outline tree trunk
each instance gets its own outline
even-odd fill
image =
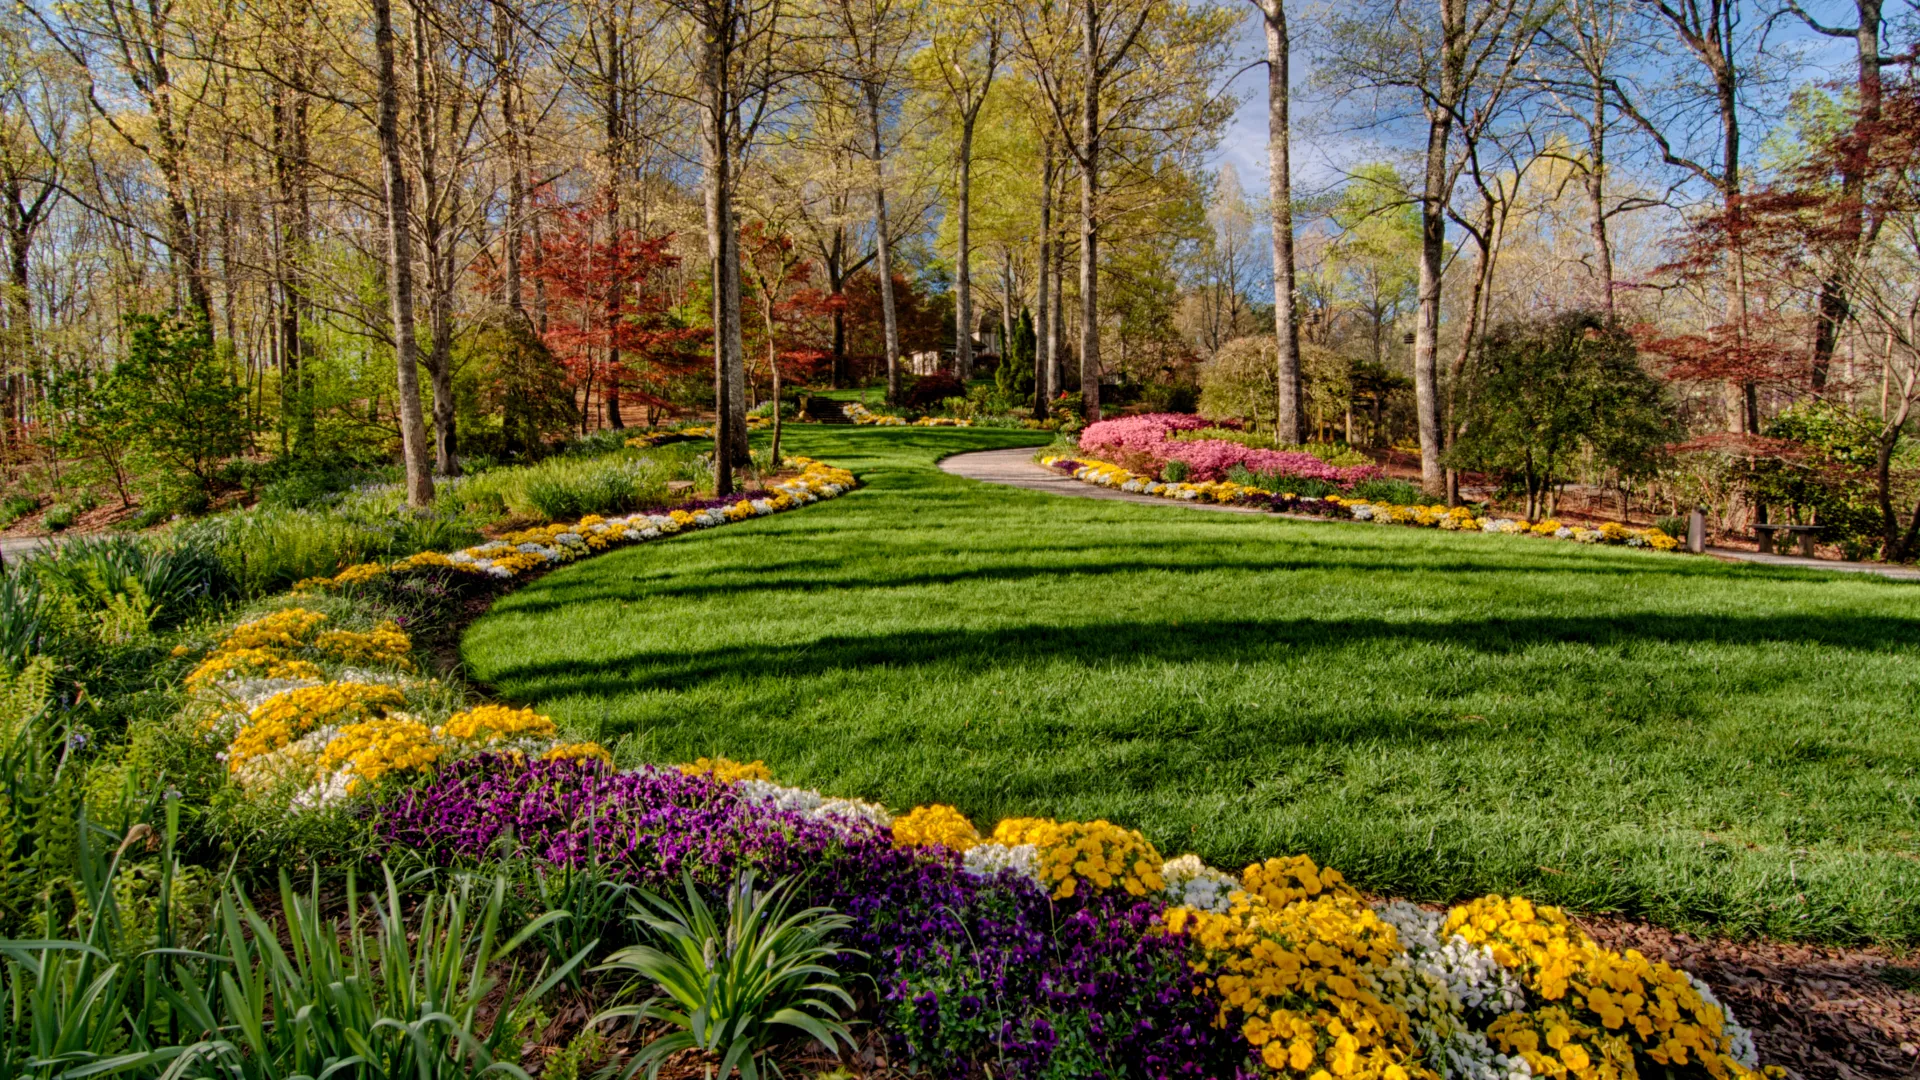
[[[398,404],[408,504],[417,509],[431,504],[434,495],[431,461],[420,401],[417,350],[415,338],[411,239],[409,229],[409,194],[400,141],[391,0],[373,0],[377,62],[378,133],[384,176],[390,310],[397,371]]]
[[[1617,312],[1612,285],[1614,277],[1605,203],[1605,132],[1607,100],[1605,82],[1595,79],[1589,166],[1584,178],[1589,210],[1589,231],[1594,247],[1596,282],[1596,297],[1600,310],[1611,317]]]
[[[622,108],[622,58],[618,27],[609,15],[606,28],[608,47],[604,125],[608,171],[607,204],[610,258],[617,259],[621,241],[621,184],[624,168],[624,120]],[[623,289],[618,272],[610,273],[605,306],[608,333],[606,382],[603,394],[607,427],[618,430],[626,427],[621,412],[621,351],[617,337]]]
[[[1452,105],[1458,98],[1463,77],[1465,21],[1465,0],[1441,0],[1442,35],[1438,103],[1430,104],[1421,209],[1422,231],[1417,294],[1418,302],[1413,360],[1418,435],[1421,452],[1422,483],[1429,494],[1441,495],[1444,481],[1441,459],[1445,449],[1437,361],[1445,236],[1445,212],[1449,196],[1449,155],[1453,115]]]
[[[526,191],[515,99],[517,84],[517,62],[513,49],[513,24],[506,3],[502,0],[494,6],[495,66],[501,77],[500,108],[508,175],[506,216],[503,225],[503,297],[517,337],[528,323],[521,272]],[[503,450],[530,450],[535,433],[520,431],[523,426],[520,414],[520,366],[517,355],[501,398]]]
[[[849,275],[845,268],[845,227],[837,224],[833,230],[833,243],[824,246],[822,262],[827,278],[830,294],[838,300],[844,301],[844,288]],[[843,388],[848,378],[846,347],[846,329],[844,303],[837,303],[832,310],[831,366],[830,385],[835,389]]]
[[[973,370],[971,281],[970,266],[970,211],[972,148],[977,112],[969,112],[963,119],[959,152],[959,180],[957,202],[957,257],[955,295],[956,307],[956,342],[955,375],[963,383],[971,379]],[[1004,363],[1006,349],[1001,350]]]
[[[1261,0],[1268,50],[1270,196],[1276,339],[1278,348],[1277,370],[1276,441],[1298,443],[1306,442],[1304,394],[1295,303],[1295,265],[1290,183],[1290,130],[1289,37],[1283,0]]]
[[[1098,39],[1097,4],[1092,0],[1083,0],[1083,21],[1088,62],[1082,101],[1080,158],[1081,176],[1080,327],[1081,348],[1080,365],[1082,402],[1088,424],[1100,418],[1100,359],[1098,285],[1098,177],[1100,148],[1099,107],[1101,86],[1100,65],[1096,49]]]
[[[436,474],[449,477],[457,473],[452,375],[452,311],[451,250],[443,250],[450,242],[442,227],[441,189],[437,169],[437,143],[434,130],[435,97],[428,76],[427,46],[428,25],[421,3],[416,0],[412,47],[415,80],[414,111],[416,137],[420,156],[423,256],[427,271],[429,298],[429,345],[426,363],[431,384]]]
[[[1848,283],[1863,249],[1870,243],[1878,223],[1868,221],[1864,205],[1867,158],[1880,121],[1883,95],[1878,41],[1882,20],[1882,0],[1856,0],[1858,21],[1854,29],[1857,50],[1856,121],[1848,137],[1850,152],[1841,156],[1840,199],[1848,215],[1847,228],[1833,265],[1823,281],[1815,312],[1810,375],[1811,388],[1817,396],[1824,392],[1839,334],[1851,312]]]
[[[1058,167],[1053,142],[1049,139],[1044,141],[1041,155],[1042,173],[1036,300],[1038,318],[1035,363],[1034,418],[1045,419],[1048,415],[1051,401],[1058,394],[1058,338],[1055,328],[1055,312],[1061,300],[1053,269],[1058,247],[1054,233],[1053,214],[1055,178]]]
[[[869,119],[871,123],[873,183],[873,209],[876,234],[876,269],[879,279],[884,334],[883,345],[887,374],[887,402],[897,405],[901,398],[900,347],[891,265],[891,243],[886,204],[881,112],[875,89],[868,90]]]
[[[1065,332],[1064,285],[1066,245],[1057,228],[1052,235],[1051,295],[1053,299],[1050,323],[1046,333],[1049,358],[1048,386],[1050,394],[1057,398],[1065,389],[1064,348],[1066,340]]]
[[[732,93],[727,71],[727,26],[707,26],[704,40],[702,72],[704,99],[702,106],[704,190],[710,272],[712,282],[716,404],[715,465],[717,495],[733,493],[735,467],[751,461],[745,427],[745,387],[738,252],[732,205],[734,175],[729,126],[733,112]]]

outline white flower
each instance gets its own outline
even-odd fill
[[[963,869],[974,876],[987,877],[1008,871],[1032,880],[1036,884],[1041,884],[1039,869],[1040,865],[1037,847],[1031,844],[1009,845],[994,843],[982,843],[971,848],[963,855]]]
[[[1197,855],[1187,854],[1164,863],[1161,871],[1165,884],[1163,892],[1170,903],[1223,914],[1229,909],[1231,894],[1241,888],[1240,882],[1231,875],[1205,865]]]
[[[1409,967],[1442,989],[1451,1012],[1468,1011],[1494,1016],[1525,1007],[1524,991],[1512,975],[1493,958],[1490,948],[1471,944],[1458,934],[1439,940],[1445,917],[1401,900],[1376,907],[1376,915],[1396,929]]]
[[[1706,1003],[1719,1009],[1724,1019],[1724,1032],[1729,1042],[1729,1054],[1738,1064],[1756,1071],[1759,1067],[1757,1051],[1750,1030],[1737,1022],[1731,1009],[1719,1001],[1709,986],[1689,972],[1682,972]]]
[[[1428,1051],[1428,1060],[1446,1080],[1529,1080],[1534,1075],[1522,1057],[1501,1054],[1491,1046],[1481,1032],[1461,1029],[1453,1031],[1450,1036]]]

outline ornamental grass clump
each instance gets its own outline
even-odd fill
[[[748,870],[726,888],[723,898],[724,922],[702,897],[690,875],[682,878],[684,902],[643,891],[631,904],[631,917],[649,931],[652,941],[618,950],[597,971],[631,975],[634,985],[650,985],[654,993],[641,1003],[603,1010],[591,1023],[627,1020],[637,1034],[650,1022],[666,1023],[672,1033],[654,1039],[629,1061],[623,1077],[642,1071],[653,1080],[671,1055],[695,1049],[718,1061],[717,1076],[729,1077],[737,1067],[743,1080],[758,1080],[765,1052],[782,1039],[806,1035],[837,1056],[842,1043],[851,1050],[855,1043],[842,1015],[855,1009],[854,999],[843,986],[840,972],[828,965],[859,957],[832,940],[851,925],[851,919],[821,906],[792,911],[792,882],[757,890],[754,873]]]

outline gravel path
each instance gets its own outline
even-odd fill
[[[1087,484],[1059,471],[1035,463],[1030,447],[965,453],[949,456],[938,463],[943,472],[975,480],[1065,496],[1122,501],[1159,506],[1176,506],[1187,509],[1247,514],[1267,513],[1255,508],[1172,500]],[[1920,582],[1920,568],[1805,558],[1787,555],[1763,554],[1736,549],[1708,548],[1707,555],[1724,560],[1813,570],[1876,574],[1894,580]]]

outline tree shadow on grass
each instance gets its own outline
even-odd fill
[[[782,672],[797,676],[841,670],[940,667],[977,671],[1004,665],[1028,668],[1063,660],[1084,665],[1213,663],[1228,655],[1253,664],[1272,652],[1291,656],[1307,650],[1340,650],[1359,645],[1381,656],[1412,648],[1451,648],[1507,656],[1545,645],[1572,644],[1602,649],[1631,645],[1795,645],[1866,652],[1891,652],[1920,637],[1920,619],[1850,616],[1731,617],[1720,615],[1627,614],[1618,617],[1496,618],[1424,623],[1380,620],[1250,619],[1181,622],[1177,625],[1110,622],[824,636],[802,642],[730,645],[694,650],[640,649],[587,661],[506,660],[486,674],[495,685],[510,685],[522,696],[546,699],[573,694],[604,697],[653,691],[684,691],[703,683]]]

